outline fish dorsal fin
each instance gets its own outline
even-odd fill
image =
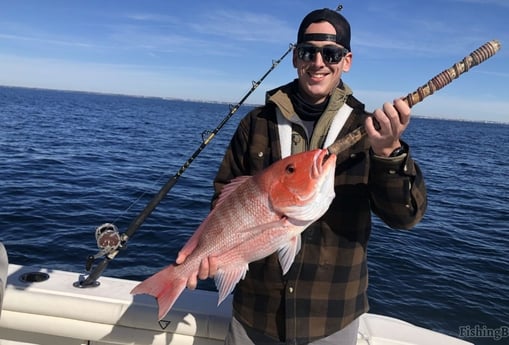
[[[294,237],[285,245],[278,249],[278,253],[279,261],[283,271],[283,275],[287,273],[294,261],[296,254],[300,251],[301,247],[301,238],[300,233]]]
[[[219,292],[218,305],[232,292],[235,286],[240,280],[244,278],[248,269],[248,263],[243,266],[238,266],[231,269],[224,270],[220,269],[214,277],[215,283],[217,288]]]
[[[232,193],[242,184],[247,180],[253,177],[251,176],[240,176],[235,178],[229,183],[224,186],[221,191],[217,202],[216,207],[221,203]]]

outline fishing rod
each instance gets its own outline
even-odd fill
[[[97,245],[100,250],[97,254],[88,256],[86,264],[86,270],[91,272],[87,277],[81,276],[78,282],[74,282],[74,286],[83,288],[97,286],[99,285],[98,279],[109,263],[118,254],[120,250],[126,247],[128,241],[158,205],[176,183],[184,172],[237,111],[240,107],[262,82],[280,63],[294,48],[294,44],[290,44],[288,48],[282,56],[277,60],[273,60],[271,66],[258,81],[252,81],[252,85],[250,89],[236,105],[231,105],[228,113],[214,130],[210,132],[206,131],[202,133],[202,142],[194,152],[180,168],[175,175],[168,180],[159,191],[131,223],[124,234],[120,234],[116,226],[111,223],[105,223],[97,228],[95,233]],[[105,258],[92,270],[93,262],[100,257]],[[209,134],[205,138],[205,133]]]
[[[402,99],[411,107],[420,102],[426,98],[447,85],[464,73],[483,62],[497,53],[501,47],[501,43],[497,40],[489,41],[449,68],[436,75],[425,84]],[[327,148],[329,153],[337,155],[354,145],[367,135],[364,125],[362,125],[345,136],[337,140]]]

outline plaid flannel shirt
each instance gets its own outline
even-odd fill
[[[250,264],[246,277],[238,283],[234,293],[234,316],[243,324],[289,344],[304,344],[339,331],[368,310],[367,288],[368,278],[366,251],[371,229],[371,212],[375,213],[388,225],[395,228],[410,228],[421,219],[426,208],[426,191],[421,172],[411,157],[407,146],[407,154],[395,159],[384,159],[371,155],[368,140],[363,140],[338,156],[335,180],[335,198],[326,214],[302,233],[302,246],[289,272],[283,276],[276,254]],[[291,83],[267,93],[266,105],[253,110],[242,119],[231,141],[214,182],[216,197],[223,186],[233,178],[242,175],[253,175],[281,157],[275,110],[277,106],[288,120],[295,114],[288,95],[296,86]],[[364,106],[355,99],[346,85],[342,84],[334,92],[322,117],[335,113],[344,102],[355,108],[338,137],[344,135],[364,123],[365,117]],[[311,139],[294,140],[300,136],[304,136],[302,128],[294,124],[292,154],[321,146],[328,128],[317,124]]]

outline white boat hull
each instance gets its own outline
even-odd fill
[[[217,307],[217,292],[199,290],[193,291],[185,290],[169,313],[160,323],[157,319],[157,304],[151,296],[131,296],[130,291],[139,282],[106,277],[100,278],[100,286],[89,288],[79,288],[72,286],[80,278],[77,273],[44,269],[39,269],[10,264],[8,272],[7,286],[0,318],[0,345],[36,344],[41,345],[95,345],[118,344],[187,345],[222,344],[231,316],[231,297]],[[427,344],[465,345],[471,343],[409,324],[398,319],[372,314],[364,314],[361,319],[357,345],[422,345]],[[49,277],[45,282],[22,282],[19,277],[28,272],[48,273]]]

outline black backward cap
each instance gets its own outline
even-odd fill
[[[302,21],[299,28],[298,35],[297,44],[304,42],[304,33],[310,24],[319,22],[326,21],[333,25],[336,31],[336,37],[335,42],[341,45],[350,51],[350,39],[351,37],[350,26],[348,22],[342,15],[337,12],[327,8],[315,10],[306,15]]]

